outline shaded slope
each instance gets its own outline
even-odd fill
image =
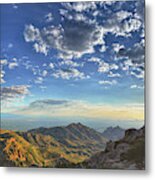
[[[106,137],[105,139],[102,134],[98,132],[93,129],[83,125],[80,123],[74,124],[76,123],[73,123],[65,127],[44,128],[42,128],[34,129],[29,131],[27,131],[34,135],[39,134],[48,136],[52,136],[58,143],[69,148],[76,148],[74,149],[83,148],[83,149],[85,148],[89,149],[90,152],[93,153],[102,149],[104,149],[107,141]]]
[[[130,129],[126,131],[125,132],[125,137],[122,139],[118,141],[114,142],[108,142],[105,151],[97,153],[89,159],[85,161],[77,166],[76,167],[86,168],[111,169],[145,169],[145,129],[144,127],[138,130],[134,129]]]

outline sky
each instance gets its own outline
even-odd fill
[[[144,4],[143,0],[136,1],[106,1],[96,2],[52,3],[11,4],[1,4],[1,52],[0,56],[1,64],[1,106],[2,118],[11,117],[39,118],[43,120],[46,118],[52,119],[57,117],[61,119],[70,119],[71,123],[75,119],[97,119],[101,120],[144,121],[144,88],[145,54]]]

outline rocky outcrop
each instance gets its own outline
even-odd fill
[[[113,142],[112,141],[108,142],[105,151],[97,153],[89,159],[78,165],[78,166],[82,168],[107,169],[145,169],[145,129],[144,127],[138,130],[134,129],[130,129],[126,131],[125,132],[125,137],[119,141]]]

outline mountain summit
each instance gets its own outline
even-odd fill
[[[120,139],[124,137],[125,133],[125,130],[118,126],[114,127],[109,127],[102,133],[104,137],[105,137],[110,140],[115,141]]]

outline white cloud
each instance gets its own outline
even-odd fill
[[[141,21],[135,18],[133,18],[129,19],[127,22],[127,19],[123,25],[123,29],[124,27],[123,31],[124,29],[125,33],[128,33],[139,30],[142,24]]]
[[[144,75],[145,75],[144,71],[142,71],[138,73],[137,73],[133,71],[132,70],[130,74],[139,79],[144,79]]]
[[[101,63],[101,59],[97,57],[90,57],[92,58],[88,59],[88,62],[94,62],[100,64]]]
[[[118,11],[116,14],[116,17],[118,21],[121,21],[129,17],[130,16],[132,16],[132,13],[127,11],[121,10],[122,11]]]
[[[60,78],[68,80],[71,79],[85,79],[90,77],[88,76],[87,76],[82,72],[81,72],[77,69],[73,68],[71,69],[62,69],[58,70],[54,73],[53,74],[54,77],[56,78]]]
[[[41,43],[35,43],[33,46],[37,53],[38,52],[42,53],[46,55],[47,55],[48,51],[48,49],[46,45],[47,44]]]
[[[65,8],[69,10],[73,10],[77,12],[82,12],[91,10],[96,9],[96,3],[94,2],[75,2],[71,3],[62,3],[62,4]]]
[[[13,69],[17,67],[18,67],[18,63],[16,62],[10,62],[8,65],[9,69]]]
[[[141,86],[134,84],[129,87],[132,89],[144,89],[144,86]]]
[[[118,43],[115,43],[112,45],[115,52],[118,53],[120,50],[121,49],[125,48],[123,47],[125,46]]]
[[[2,66],[9,64],[7,63],[9,62],[5,59],[4,59],[0,60],[1,67]]]
[[[71,60],[63,60],[65,61],[61,61],[59,64],[60,66],[65,65],[72,67],[77,67],[81,65],[79,64],[78,63]]]
[[[37,77],[34,82],[37,84],[42,84],[43,82],[43,78],[41,77]]]
[[[99,65],[98,72],[102,73],[109,72],[110,68],[110,65],[107,63],[103,62]]]
[[[131,32],[139,31],[142,26],[143,26],[142,21],[138,18],[134,16],[135,15],[130,12],[126,11],[119,10],[121,11],[119,11],[115,13],[111,13],[111,14],[104,25],[105,31],[106,32],[111,32],[111,33],[116,35],[117,36],[125,36],[123,37],[131,36]]]
[[[100,48],[99,51],[101,52],[105,52],[106,51],[106,47],[104,43]]]
[[[116,77],[120,77],[122,76],[118,73],[113,73],[111,70],[108,75],[108,77],[113,77],[111,78]]]
[[[31,23],[30,25],[26,25],[25,27],[24,36],[26,42],[33,42],[37,40],[38,39],[39,41],[40,37],[40,32],[38,28],[35,28]]]
[[[45,21],[49,23],[50,22],[52,22],[54,18],[53,17],[52,13],[51,12],[45,15]]]
[[[46,77],[48,73],[47,70],[43,70],[42,75],[44,77]]]
[[[106,80],[103,80],[99,81],[99,84],[104,85],[113,85],[117,84],[117,81],[115,80],[110,81]]]
[[[109,72],[111,70],[117,70],[119,68],[118,65],[114,64],[110,64],[105,62],[100,62],[99,65],[98,72],[102,73]]]
[[[50,69],[54,69],[54,64],[53,63],[49,63],[49,65]]]
[[[0,79],[1,84],[3,84],[7,81],[4,80],[5,73],[6,72],[2,70],[0,71],[0,75],[1,81]]]
[[[3,84],[7,81],[4,80],[5,75],[4,66],[5,66],[9,63],[8,62],[6,59],[2,59],[1,61],[0,59],[0,83]]]

